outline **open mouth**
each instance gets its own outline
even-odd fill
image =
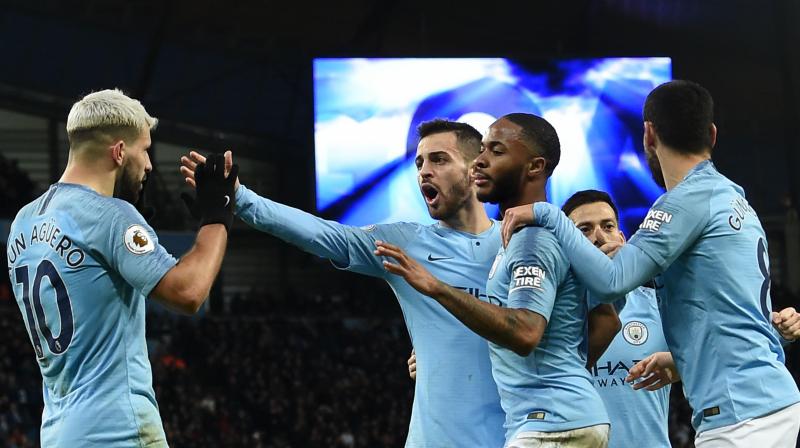
[[[439,196],[439,192],[437,188],[431,184],[425,183],[420,186],[420,189],[426,202],[430,206],[435,206],[438,202]]]

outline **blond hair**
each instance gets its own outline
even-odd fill
[[[158,119],[149,115],[142,104],[137,100],[129,97],[117,89],[107,89],[101,91],[90,93],[73,105],[68,115],[66,128],[70,142],[80,141],[118,134],[129,136],[137,136],[156,127]]]

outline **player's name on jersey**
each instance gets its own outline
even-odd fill
[[[85,258],[84,252],[80,248],[75,247],[71,239],[65,234],[63,234],[61,229],[55,221],[51,219],[50,221],[44,221],[33,226],[29,236],[22,232],[10,239],[7,254],[9,264],[13,264],[19,256],[27,249],[37,244],[47,244],[58,256],[64,260],[69,267],[77,267],[81,265]]]
[[[738,196],[731,201],[730,205],[732,212],[728,219],[728,223],[734,230],[739,231],[742,227],[745,218],[749,215],[757,218],[757,215],[755,211],[743,197]]]

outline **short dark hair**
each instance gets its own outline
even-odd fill
[[[550,123],[543,118],[536,115],[525,113],[510,113],[500,118],[506,119],[518,125],[522,128],[522,133],[530,148],[540,153],[546,160],[546,165],[545,169],[548,177],[551,175],[558,164],[560,159],[560,142],[556,131]]]
[[[475,128],[465,123],[439,118],[431,120],[420,123],[417,128],[417,133],[420,140],[426,137],[434,134],[450,132],[455,133],[460,151],[466,160],[471,161],[476,158],[480,151],[482,136]]]
[[[594,189],[578,191],[569,198],[567,200],[562,207],[564,214],[568,216],[576,209],[581,206],[594,203],[603,202],[608,204],[614,212],[617,222],[619,222],[619,213],[617,208],[609,194],[603,191],[595,190]]]
[[[645,101],[643,112],[643,121],[652,123],[658,138],[666,145],[681,153],[690,154],[697,154],[711,149],[712,142],[709,130],[713,122],[713,100],[710,93],[705,88],[694,82],[683,80],[675,80],[660,85],[650,92]]]

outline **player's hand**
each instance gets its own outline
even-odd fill
[[[513,234],[517,229],[534,223],[533,204],[526,204],[528,205],[519,206],[507,209],[504,214],[501,229],[502,242],[504,247],[506,248]]]
[[[772,312],[771,317],[773,325],[783,338],[790,341],[794,341],[800,338],[800,314],[793,307],[789,307],[777,312]]]
[[[621,248],[625,244],[620,242],[614,241],[609,241],[600,246],[599,249],[610,258],[613,258],[616,254]]]
[[[181,162],[180,173],[185,177],[185,182],[193,188],[196,188],[195,175],[195,171],[198,164],[206,162],[206,158],[197,152],[195,151],[190,151],[189,155],[180,157]],[[225,175],[229,176],[231,170],[233,165],[232,154],[231,150],[224,153],[225,164]],[[235,179],[234,191],[237,191],[240,184],[237,176]]]
[[[238,165],[232,165],[228,176],[226,178],[224,167],[225,163],[224,156],[217,154],[211,154],[205,163],[200,163],[195,166],[194,179],[196,195],[194,199],[187,193],[180,195],[193,215],[201,220],[201,226],[218,223],[223,224],[229,230],[233,220],[233,213],[235,202],[235,193],[234,184],[238,169]]]
[[[629,374],[625,379],[626,382],[633,383],[633,389],[638,390],[644,388],[649,391],[654,391],[681,380],[680,376],[677,370],[671,352],[655,352],[636,364],[630,369]],[[634,383],[637,379],[642,379],[641,381]]]
[[[418,262],[406,254],[403,250],[396,246],[382,241],[376,241],[376,249],[373,253],[378,256],[393,258],[395,262],[384,260],[383,265],[386,270],[394,274],[401,276],[414,288],[421,293],[431,297],[434,297],[438,291],[442,290],[443,284],[431,274]]]
[[[416,358],[415,351],[413,348],[410,357],[407,362],[408,366],[409,375],[412,380],[416,380]]]

